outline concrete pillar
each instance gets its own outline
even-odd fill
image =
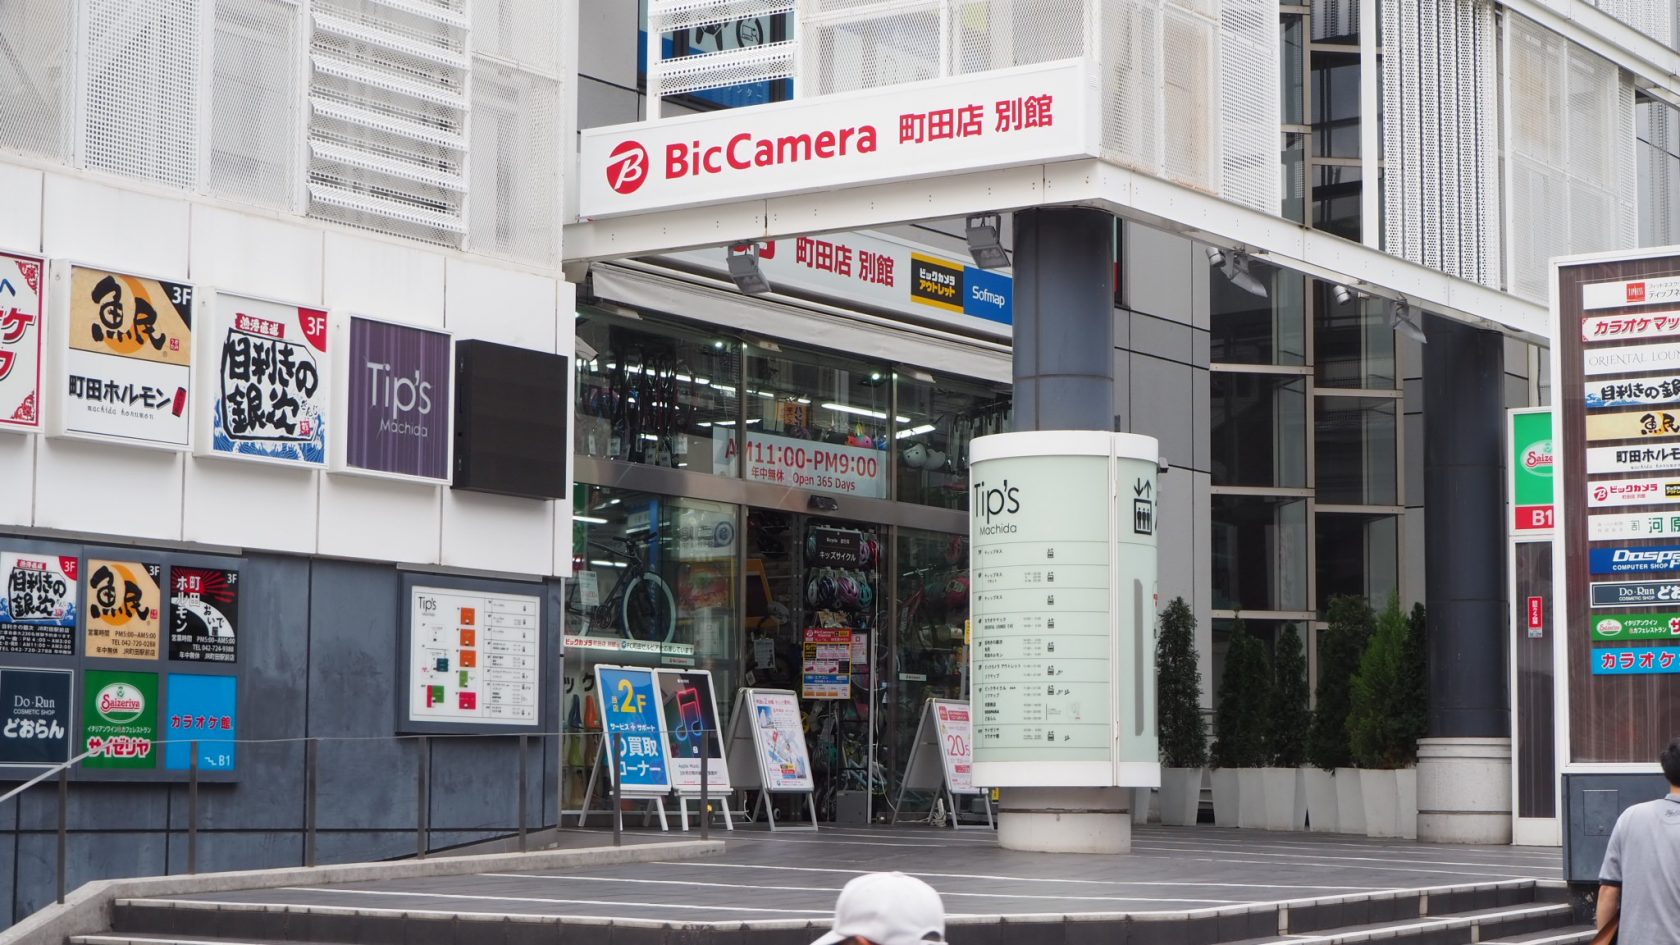
[[[1426,318],[1429,343],[1423,346],[1426,593],[1428,612],[1429,722],[1418,765],[1419,839],[1440,842],[1509,843],[1511,838],[1511,759],[1508,685],[1503,476],[1503,340],[1499,334],[1433,316]]]
[[[1017,212],[1014,217],[1014,254],[1013,426],[1018,431],[1057,430],[1113,430],[1114,379],[1113,375],[1114,221],[1106,212],[1080,208],[1042,208]],[[1045,787],[1004,789],[1000,794],[999,841],[1004,848],[1045,852],[1126,853],[1131,845],[1131,788]]]

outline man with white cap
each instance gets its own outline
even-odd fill
[[[944,943],[944,909],[939,893],[923,881],[899,872],[881,872],[861,875],[849,881],[841,891],[836,904],[832,929],[811,945],[922,945],[926,943]]]

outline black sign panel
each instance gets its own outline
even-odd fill
[[[910,294],[913,301],[959,313],[964,313],[965,292],[964,283],[965,268],[961,266],[913,253],[912,258],[913,277],[910,282]]]
[[[572,440],[567,424],[569,358],[559,355],[469,339],[456,344],[456,403],[453,488],[525,497],[563,499],[568,497],[567,461]]]
[[[813,527],[807,531],[807,563],[814,566],[857,569],[868,568],[871,564],[867,536],[860,532],[847,530]]]
[[[0,667],[0,766],[31,766],[46,767],[68,761],[71,755],[73,687],[73,673],[68,670],[47,670]]]
[[[170,660],[233,663],[237,660],[238,595],[238,571],[178,566],[171,569],[169,609],[170,613],[168,655]]]

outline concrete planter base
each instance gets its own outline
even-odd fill
[[[1266,829],[1266,807],[1265,784],[1262,774],[1262,769],[1256,768],[1238,769],[1239,791],[1239,827],[1250,829]]]
[[[1338,817],[1338,832],[1362,836],[1366,834],[1366,825],[1362,795],[1361,775],[1358,768],[1335,768],[1334,779]]]
[[[1394,770],[1364,770],[1360,772],[1367,836],[1375,838],[1398,838],[1415,839],[1417,835],[1417,774],[1414,768]]]
[[[1307,816],[1307,829],[1314,832],[1337,832],[1339,824],[1335,777],[1332,772],[1309,766],[1300,769]]]
[[[1220,827],[1238,827],[1241,799],[1241,784],[1239,778],[1240,769],[1228,768],[1213,768],[1211,772],[1214,813],[1216,825]]]
[[[1281,831],[1303,830],[1306,815],[1304,790],[1298,768],[1259,768],[1264,794],[1264,829]]]
[[[1162,768],[1162,783],[1159,793],[1160,822],[1166,825],[1189,826],[1197,823],[1204,768]]]

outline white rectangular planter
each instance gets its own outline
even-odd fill
[[[1241,769],[1229,768],[1213,768],[1211,773],[1215,822],[1218,827],[1238,827],[1241,801],[1241,786],[1239,775]]]
[[[1344,834],[1365,835],[1366,830],[1360,769],[1350,768],[1336,768],[1334,780],[1336,790],[1339,832]]]
[[[1305,806],[1298,770],[1294,768],[1267,767],[1258,770],[1264,794],[1264,812],[1263,825],[1265,829],[1279,831],[1300,830],[1305,821]]]
[[[1166,768],[1162,770],[1162,783],[1159,793],[1159,806],[1161,823],[1165,825],[1190,826],[1197,823],[1204,768]],[[1218,800],[1216,789],[1215,806],[1217,812]]]
[[[1394,770],[1364,770],[1360,772],[1366,822],[1366,835],[1372,837],[1416,839],[1417,808],[1415,768]]]
[[[1239,789],[1239,804],[1238,827],[1252,829],[1266,829],[1266,807],[1265,784],[1262,774],[1262,769],[1255,768],[1238,769]]]
[[[1137,825],[1149,823],[1152,804],[1152,797],[1156,790],[1148,787],[1133,787],[1131,805],[1132,824]]]
[[[1339,824],[1336,781],[1334,773],[1316,767],[1308,766],[1299,769],[1304,790],[1308,829],[1314,832],[1337,832]]]

